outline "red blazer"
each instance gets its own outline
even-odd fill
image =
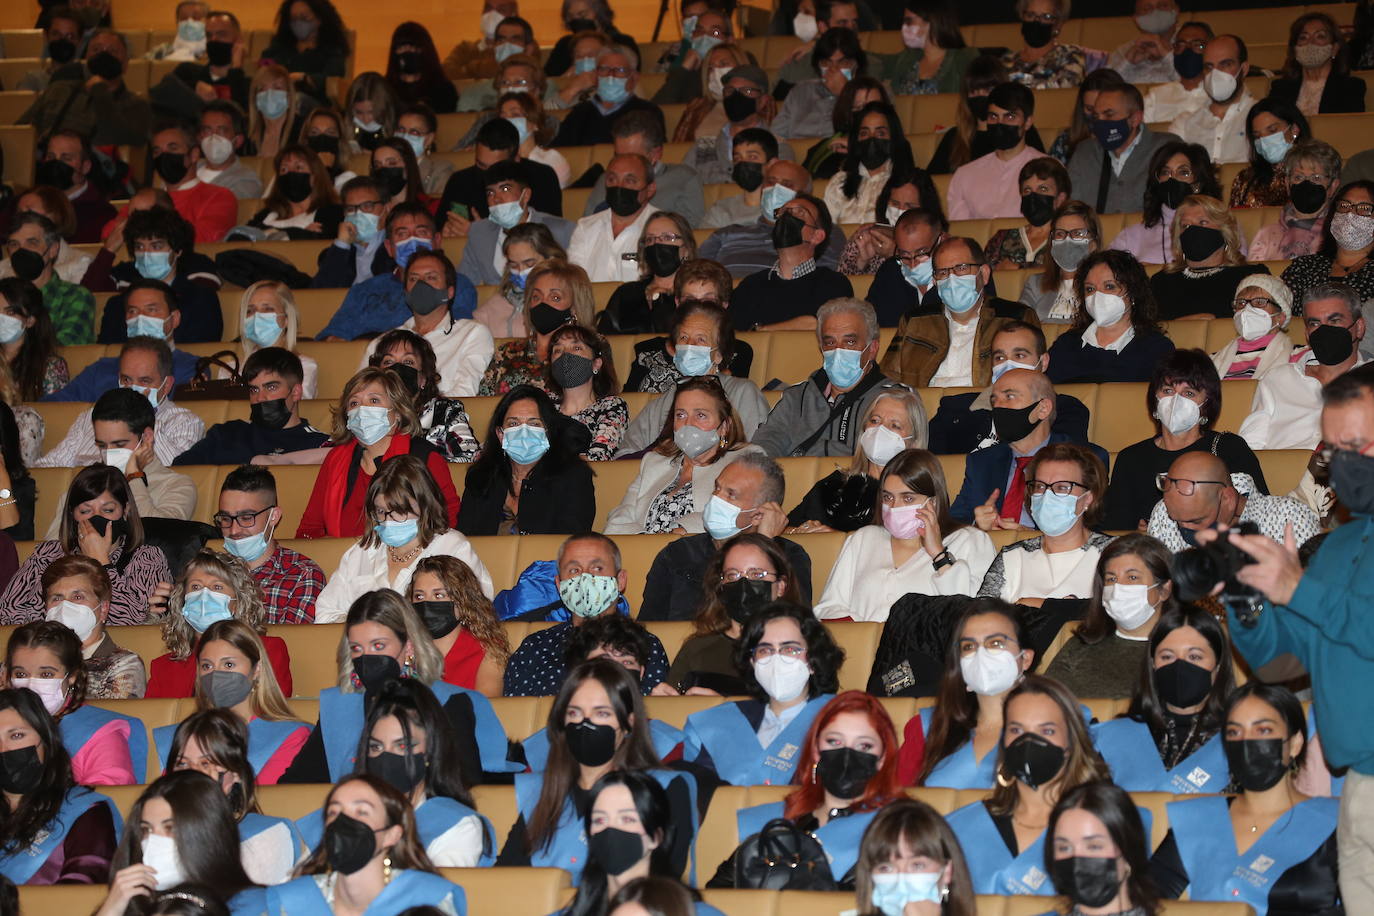
[[[182,661],[174,660],[169,652],[152,660],[149,666],[149,677],[145,698],[190,698],[193,694],[196,675],[196,656],[194,652]],[[292,681],[289,652],[286,642],[278,636],[261,636],[271,667],[284,696],[292,696]]]
[[[330,450],[322,464],[296,533],[296,538],[357,538],[365,532],[366,492],[372,478],[361,468],[359,443],[354,439]],[[403,434],[396,434],[378,464],[396,455],[412,454],[424,460],[444,497],[449,528],[455,528],[460,501],[447,463],[443,456],[426,441]],[[351,486],[349,479],[351,468],[354,472]]]

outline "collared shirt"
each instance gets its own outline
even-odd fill
[[[1295,541],[1299,547],[1320,532],[1320,524],[1315,512],[1304,503],[1289,497],[1257,493],[1253,479],[1247,474],[1238,472],[1230,474],[1231,485],[1247,500],[1236,523],[1254,522],[1262,534],[1279,543],[1283,542],[1287,525],[1292,524]],[[1189,547],[1183,538],[1177,522],[1169,516],[1165,502],[1162,497],[1153,508],[1148,521],[1148,533],[1157,539],[1172,553],[1177,553]]]
[[[612,220],[614,214],[608,209],[582,218],[578,221],[568,248],[568,260],[583,267],[592,282],[632,282],[640,278],[637,260],[625,260],[623,255],[636,253],[639,240],[648,220],[660,210],[651,203],[643,207],[633,222],[614,235]]]
[[[1015,448],[1012,444],[1008,443],[1013,459],[1020,457],[1033,457],[1048,444],[1048,436],[1044,441],[1030,450],[1024,452]],[[1038,527],[1034,521],[1024,503],[1023,503],[1018,521],[1022,526],[1033,529]],[[1014,459],[1010,465],[1002,487],[1002,494],[1006,494],[1011,486],[1012,476],[1016,469],[1017,464]]]
[[[762,748],[768,748],[773,742],[801,712],[807,706],[805,700],[785,709],[780,713],[774,713],[771,704],[765,704],[763,718],[757,733],[757,738]]]
[[[205,429],[203,422],[195,413],[177,406],[169,400],[162,400],[156,410],[156,432],[153,451],[162,465],[171,465],[175,458],[204,437]],[[34,464],[39,467],[78,467],[103,460],[103,454],[95,445],[93,426],[89,409],[80,414],[72,424],[63,440]]]
[[[1243,87],[1241,96],[1227,107],[1220,118],[1214,115],[1209,104],[1205,104],[1190,112],[1178,116],[1169,125],[1169,131],[1178,135],[1184,142],[1199,144],[1207,150],[1214,163],[1236,163],[1248,161],[1251,145],[1246,133],[1246,122],[1248,113],[1257,100]]]
[[[170,470],[155,458],[143,469],[144,479],[135,478],[127,484],[141,518],[189,519],[194,515],[197,501],[197,487],[189,476]],[[58,537],[61,520],[66,514],[66,493],[59,499],[59,507],[44,537],[49,541]],[[92,461],[102,461],[101,456]]]
[[[1169,122],[1202,106],[1209,104],[1210,100],[1200,82],[1191,90],[1184,87],[1179,80],[1153,86],[1145,95],[1144,119],[1146,123],[1158,123]]]
[[[43,288],[43,301],[49,312],[58,343],[62,345],[90,344],[95,342],[94,317],[95,305],[92,293],[84,287],[61,279],[55,271],[50,280]]]
[[[1110,344],[1101,344],[1098,337],[1099,331],[1099,325],[1094,321],[1083,332],[1080,342],[1083,347],[1091,346],[1110,351],[1121,353],[1134,337],[1134,325],[1128,326],[1127,330],[1118,338]]]
[[[814,258],[809,258],[799,264],[794,268],[790,277],[783,277],[781,271],[780,264],[780,260],[775,260],[769,269],[769,276],[777,275],[780,279],[796,279],[807,276],[814,272],[817,266]]]
[[[315,603],[325,584],[325,577],[319,566],[311,559],[291,549],[277,545],[271,556],[252,572],[262,591],[269,624],[290,623],[313,623]]]
[[[505,671],[503,695],[508,696],[551,696],[557,693],[567,673],[565,654],[566,643],[573,633],[574,626],[571,621],[564,621],[552,627],[531,632],[511,655]],[[646,695],[667,677],[669,665],[666,654],[659,639],[648,632],[649,654],[641,680],[641,689]]]
[[[979,323],[976,312],[972,320],[961,324],[946,310],[945,315],[949,328],[949,347],[944,359],[929,382],[930,387],[972,386],[972,368],[977,328]]]
[[[495,349],[494,339],[485,325],[470,319],[454,320],[450,314],[447,320],[423,335],[434,351],[440,378],[440,392],[447,397],[476,397],[483,374],[492,360]],[[378,338],[374,338],[367,346],[359,368],[365,368],[376,349]],[[414,332],[416,323],[413,315],[399,327]]]
[[[1256,387],[1249,414],[1242,423],[1238,433],[1253,450],[1270,449],[1314,449],[1321,439],[1320,421],[1322,382],[1306,373],[1306,367],[1313,359],[1310,348],[1296,350],[1288,364],[1278,366],[1262,378]],[[1362,355],[1357,355],[1356,367],[1370,361]]]
[[[1123,148],[1109,153],[1109,157],[1114,174],[1119,176],[1124,168],[1126,163],[1133,152],[1139,146],[1144,134],[1143,129],[1137,129],[1135,138]]]

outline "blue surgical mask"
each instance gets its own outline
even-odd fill
[[[138,273],[144,278],[156,280],[162,280],[171,273],[171,251],[161,251],[159,252],[140,252],[135,254],[135,266]]]
[[[713,367],[712,348],[695,345],[680,344],[675,347],[674,362],[675,368],[683,375],[693,377],[704,376],[710,373]]]
[[[166,339],[165,320],[149,315],[140,314],[126,321],[127,337],[145,336],[160,339]]]
[[[847,82],[853,80],[854,72],[852,68],[842,68],[841,71],[842,75]]]
[[[178,38],[183,42],[193,44],[204,42],[206,38],[206,26],[203,20],[188,19],[179,21],[177,31]]]
[[[202,589],[185,595],[182,607],[182,616],[197,633],[202,633],[212,624],[222,620],[231,619],[233,616],[229,609],[230,598],[227,594],[206,589]]]
[[[612,605],[619,593],[619,586],[616,578],[612,576],[596,575],[589,573],[582,573],[570,579],[559,582],[558,587],[560,597],[568,610],[578,617],[587,618],[598,616]]]
[[[1286,137],[1284,130],[1275,133],[1256,138],[1254,144],[1256,150],[1270,165],[1276,165],[1282,161],[1293,145]]]
[[[763,218],[771,223],[774,219],[774,215],[778,209],[785,205],[796,197],[795,191],[781,184],[775,184],[764,189],[761,195],[760,207]]]
[[[433,249],[431,240],[414,236],[411,236],[396,245],[396,263],[403,269],[407,266],[414,254],[420,251],[428,251]]]
[[[590,72],[596,69],[596,59],[593,57],[584,57],[575,59],[573,66],[573,73],[578,74]]]
[[[520,44],[509,42],[502,42],[495,45],[493,49],[494,55],[497,63],[503,62],[508,58],[516,54],[522,53],[524,49]]]
[[[418,519],[410,519],[403,521],[384,521],[374,526],[374,530],[384,544],[389,547],[396,548],[403,546],[416,538],[418,534]]]
[[[381,232],[377,215],[361,211],[357,211],[346,216],[345,221],[354,226],[357,233],[358,241],[365,246],[373,243]]]
[[[923,287],[927,288],[931,285],[933,270],[933,262],[931,258],[926,258],[912,267],[904,261],[899,261],[899,267],[904,280],[914,288]]]
[[[703,514],[704,527],[709,535],[716,540],[724,540],[739,534],[743,529],[737,526],[738,516],[744,510],[730,503],[718,495],[713,495],[709,500]]]
[[[279,322],[279,316],[274,313],[256,313],[248,318],[244,328],[244,336],[258,347],[269,347],[276,343],[284,331]]]
[[[858,382],[863,374],[862,351],[836,347],[824,352],[823,359],[824,369],[832,384],[840,388],[850,388]]]
[[[1061,535],[1071,529],[1079,516],[1077,508],[1078,497],[1072,494],[1063,495],[1047,490],[1031,497],[1030,515],[1038,527],[1044,534],[1051,536]]]
[[[1038,365],[1034,364],[1025,364],[1009,360],[1005,360],[1002,362],[994,365],[992,369],[991,381],[994,385],[1004,373],[1013,369],[1024,369],[1034,371],[1038,371]]]
[[[260,113],[266,118],[270,120],[278,118],[285,114],[289,103],[287,90],[275,89],[259,90],[255,97],[255,105]]]
[[[512,286],[517,290],[524,291],[527,281],[532,268],[528,268],[523,270],[512,270],[509,275]]]
[[[390,433],[392,426],[389,408],[373,405],[360,405],[347,412],[347,428],[363,445],[368,446],[375,444]]]
[[[227,552],[249,563],[256,562],[266,551],[270,538],[270,526],[266,526],[261,532],[241,538],[224,537],[224,547]]]
[[[627,78],[608,76],[598,77],[597,86],[597,93],[603,102],[613,105],[617,105],[625,101],[630,96]]]
[[[710,51],[722,43],[722,39],[712,35],[705,35],[691,39],[691,44],[692,48],[698,55],[704,63],[706,57]]]
[[[520,223],[524,211],[519,201],[509,201],[489,206],[489,219],[503,229],[509,230]]]
[[[120,387],[127,387],[145,397],[156,410],[159,400],[158,389],[134,385]]]
[[[427,144],[424,136],[417,137],[408,133],[397,134],[406,141],[412,149],[417,160],[421,159],[426,155],[427,149]]]
[[[548,452],[550,445],[546,431],[541,427],[536,427],[525,423],[516,426],[505,428],[502,441],[503,450],[512,461],[524,465],[532,464],[538,461]]]
[[[950,312],[957,314],[965,313],[977,304],[980,294],[978,287],[978,277],[976,273],[966,276],[950,275],[938,283],[938,290],[941,301]]]
[[[510,117],[505,119],[513,125],[517,130],[519,143],[523,144],[530,134],[528,119],[524,117]]]
[[[907,903],[917,903],[924,902],[939,903],[941,899],[940,871],[925,873],[905,873],[871,874],[871,881],[873,885],[871,899],[873,906],[884,916],[902,916]]]

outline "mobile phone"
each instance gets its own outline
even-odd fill
[[[460,202],[453,202],[449,208],[449,212],[467,220],[471,220],[471,213],[470,209],[467,205]]]

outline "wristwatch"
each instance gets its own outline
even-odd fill
[[[932,559],[933,567],[937,572],[947,566],[951,566],[955,564],[956,560],[950,553],[948,549],[946,549]]]
[[[126,474],[126,480],[130,482],[134,480],[142,480],[146,484],[146,474],[140,470],[135,472]]]

